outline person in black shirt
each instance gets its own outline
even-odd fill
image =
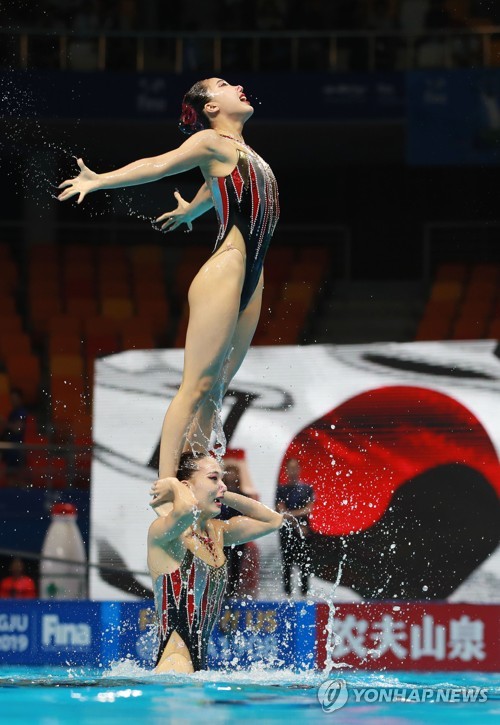
[[[287,595],[291,596],[291,576],[293,563],[299,567],[301,584],[301,591],[304,596],[308,594],[310,570],[310,560],[308,548],[309,520],[314,500],[313,487],[300,481],[300,465],[297,459],[293,458],[288,460],[286,465],[287,483],[283,485],[278,485],[276,496],[276,509],[279,513],[288,514],[296,518],[295,523],[289,519],[279,530],[283,567],[283,580],[284,590]]]

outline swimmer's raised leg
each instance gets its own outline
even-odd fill
[[[263,275],[262,273],[259,283],[248,305],[240,315],[230,343],[230,351],[223,365],[224,376],[210,392],[196,413],[187,435],[184,450],[192,450],[198,452],[208,452],[210,445],[210,439],[214,426],[216,412],[231,382],[244,360],[256,330],[261,310],[263,283]]]
[[[242,255],[236,249],[230,252],[210,258],[193,280],[189,292],[190,314],[185,346],[183,378],[179,390],[170,405],[165,416],[161,433],[159,478],[175,476],[180,456],[195,415],[200,407],[207,399],[220,378],[238,320],[240,299],[245,270]]]

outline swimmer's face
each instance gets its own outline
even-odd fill
[[[192,475],[188,483],[198,503],[200,509],[204,514],[209,514],[213,517],[217,516],[220,512],[222,504],[222,500],[227,488],[223,480],[224,473],[220,465],[214,458],[208,456],[197,461],[197,469]]]
[[[205,110],[209,116],[216,113],[228,115],[244,122],[253,114],[254,110],[250,102],[247,98],[241,85],[231,85],[223,79],[219,78],[210,78],[205,81],[205,87],[210,95],[210,99],[205,105]]]

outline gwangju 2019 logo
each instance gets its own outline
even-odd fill
[[[330,679],[325,681],[319,686],[317,696],[324,712],[330,713],[340,709],[350,701],[355,704],[363,703],[368,704],[390,702],[427,703],[431,702],[440,703],[485,703],[488,699],[487,688],[471,687],[467,688],[463,687],[434,688],[426,687],[388,687],[381,688],[371,687],[363,688],[355,687],[348,689],[346,681],[341,679],[337,680]]]

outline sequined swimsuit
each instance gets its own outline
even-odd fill
[[[205,668],[207,651],[210,635],[219,616],[227,581],[227,562],[218,567],[211,566],[187,550],[180,567],[169,574],[159,575],[154,584],[155,605],[158,621],[159,650],[157,656],[156,665],[158,664],[171,635],[175,630],[188,648],[193,666],[195,671]]]
[[[218,250],[225,240],[233,227],[238,228],[244,240],[246,249],[246,264],[245,277],[241,295],[240,312],[246,308],[258,284],[266,253],[272,238],[279,216],[279,202],[277,182],[269,165],[248,146],[246,152],[237,147],[238,158],[236,166],[227,177],[211,177],[210,189],[219,224],[219,231],[214,250]],[[230,137],[219,134],[226,138]]]

